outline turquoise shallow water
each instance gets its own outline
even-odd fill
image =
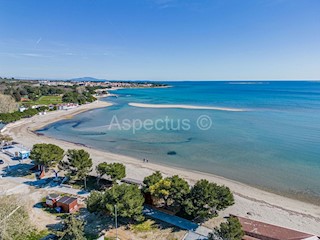
[[[113,92],[119,96],[106,99],[113,102],[114,106],[104,109],[95,110],[81,114],[69,120],[64,120],[53,124],[40,131],[54,137],[83,144],[104,150],[131,156],[141,159],[146,158],[154,162],[212,173],[218,175],[272,191],[314,201],[319,201],[320,195],[320,82],[266,82],[253,84],[226,82],[171,82],[172,87],[160,89],[124,89]],[[212,110],[168,109],[141,108],[129,106],[129,102],[156,104],[178,104],[225,107],[247,109],[243,112],[217,111]],[[161,130],[151,129],[131,130],[123,130],[126,125],[122,122],[126,118],[132,128],[134,120],[151,121],[170,119],[169,125]],[[202,130],[197,127],[197,119],[204,114],[212,120],[212,127],[207,130]],[[183,129],[178,123],[187,119],[189,130]],[[114,115],[121,125],[117,126]]]

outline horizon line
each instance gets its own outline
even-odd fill
[[[215,82],[232,81],[240,81],[238,82],[245,81],[256,82],[263,81],[261,82],[274,81],[320,81],[320,79],[184,79],[176,80],[178,79],[167,80],[169,79],[164,80],[144,79],[108,79],[92,77],[83,77],[63,78],[58,78],[32,77],[28,77],[0,76],[0,78],[4,79],[12,79],[12,78],[20,80],[30,80],[57,81],[67,81],[84,78],[90,78],[103,81],[142,81],[159,82],[163,82],[161,81],[168,82],[210,82],[217,81]]]

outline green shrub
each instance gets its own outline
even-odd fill
[[[135,232],[145,232],[152,231],[158,228],[155,226],[155,222],[151,220],[147,220],[141,223],[135,224],[134,224],[130,226],[130,229]]]

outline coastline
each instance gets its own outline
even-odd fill
[[[302,231],[318,235],[320,235],[320,229],[316,226],[320,226],[320,207],[315,205],[303,202],[264,191],[241,183],[211,174],[151,163],[144,163],[140,160],[131,157],[115,154],[109,152],[96,149],[74,143],[56,139],[35,133],[35,131],[44,127],[49,124],[65,119],[86,111],[110,106],[113,104],[102,101],[96,101],[96,102],[80,106],[74,109],[66,111],[62,110],[48,113],[47,115],[40,116],[38,115],[31,118],[21,120],[7,125],[3,132],[12,136],[14,140],[29,147],[36,143],[51,143],[59,145],[64,149],[68,149],[72,148],[77,149],[82,148],[89,152],[94,162],[93,170],[97,164],[104,161],[111,162],[121,162],[127,165],[127,177],[141,180],[155,170],[159,170],[166,175],[173,175],[177,174],[188,180],[191,184],[200,179],[205,178],[210,181],[228,186],[234,192],[236,204],[219,213],[222,216],[228,215],[229,213],[277,225]]]

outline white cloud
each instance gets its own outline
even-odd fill
[[[23,53],[19,55],[22,55],[20,56],[33,57],[46,57],[44,55],[35,53]]]

